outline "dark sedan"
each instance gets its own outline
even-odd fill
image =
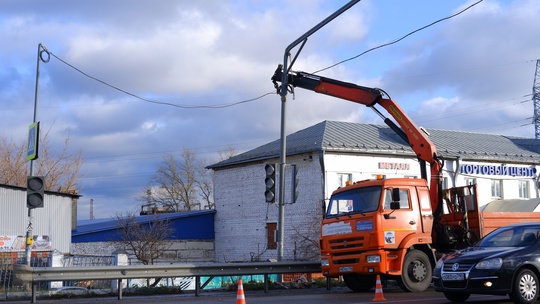
[[[437,263],[433,275],[435,291],[443,292],[446,298],[453,302],[465,302],[471,294],[508,295],[516,303],[533,303],[537,301],[540,285],[540,245],[539,241],[540,231],[540,223],[522,223],[498,228],[486,236],[474,246],[453,253],[442,258]]]

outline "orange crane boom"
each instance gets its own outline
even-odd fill
[[[442,198],[440,197],[441,189],[441,180],[442,162],[438,159],[436,148],[424,131],[416,125],[397,103],[393,99],[383,97],[384,91],[379,89],[360,86],[355,84],[323,77],[299,71],[289,71],[287,77],[290,85],[350,101],[372,108],[385,122],[391,128],[403,139],[408,143],[420,161],[430,163],[430,196],[433,210],[437,210],[436,215],[440,209]],[[275,86],[278,91],[285,88],[280,88],[277,82],[281,81],[283,74],[283,68],[280,64],[272,77]],[[399,125],[399,127],[391,120],[387,118],[379,111],[375,107],[377,104],[384,108],[394,119]],[[427,179],[427,175],[425,166],[421,166],[422,178]]]

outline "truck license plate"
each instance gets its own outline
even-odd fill
[[[460,281],[464,280],[464,273],[443,273],[442,276],[442,280],[445,281]]]
[[[339,267],[339,271],[340,273],[343,272],[351,272],[353,271],[353,267],[351,266],[341,266],[343,267]]]

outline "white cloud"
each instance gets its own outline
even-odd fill
[[[18,0],[4,0],[0,6],[0,40],[4,42],[0,54],[0,104],[3,114],[0,120],[0,134],[13,136],[24,142],[31,118],[34,98],[37,44],[41,42],[54,54],[92,76],[144,98],[184,105],[222,105],[249,99],[274,90],[270,78],[277,65],[283,61],[285,47],[348,1],[224,1],[218,0],[184,1],[105,1],[76,2],[65,0],[32,3]],[[532,113],[527,111],[528,104],[515,99],[531,92],[535,60],[540,52],[540,42],[536,39],[540,4],[533,0],[509,1],[485,1],[461,15],[412,36],[395,45],[375,51],[320,73],[331,78],[384,89],[422,126],[433,128],[503,132],[534,135],[520,127]],[[41,63],[38,118],[60,144],[69,133],[75,149],[82,149],[89,162],[85,167],[89,177],[81,181],[88,190],[83,195],[96,198],[95,203],[109,206],[134,204],[134,195],[139,189],[135,185],[144,185],[163,153],[189,147],[207,156],[236,143],[240,150],[249,149],[279,138],[281,101],[278,95],[270,95],[259,100],[224,109],[184,109],[145,102],[84,76],[53,57],[49,63]],[[309,38],[293,69],[311,72],[356,55],[369,48],[394,39],[428,22],[450,14],[472,2],[466,1],[429,3],[415,0],[405,3],[384,0],[366,1],[361,2]],[[340,120],[383,124],[381,120],[363,106],[297,89],[295,101],[290,94],[287,106],[287,134],[325,120]]]

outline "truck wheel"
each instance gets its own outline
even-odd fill
[[[461,303],[466,301],[470,296],[470,294],[464,293],[460,293],[444,292],[444,296],[450,301],[452,302],[456,302]]]
[[[539,282],[537,277],[534,272],[528,269],[522,269],[517,274],[513,283],[512,290],[510,294],[510,298],[516,303],[521,303],[525,304],[530,303],[535,303],[538,297],[539,287]]]
[[[397,282],[401,289],[408,292],[423,292],[430,286],[432,279],[432,267],[429,259],[425,253],[419,250],[411,250],[406,254],[403,265],[401,276],[397,278]]]
[[[375,285],[376,281],[376,277],[374,276],[370,276],[354,274],[346,274],[348,275],[343,275],[343,278],[345,283],[348,288],[355,292],[367,292],[371,290]]]

